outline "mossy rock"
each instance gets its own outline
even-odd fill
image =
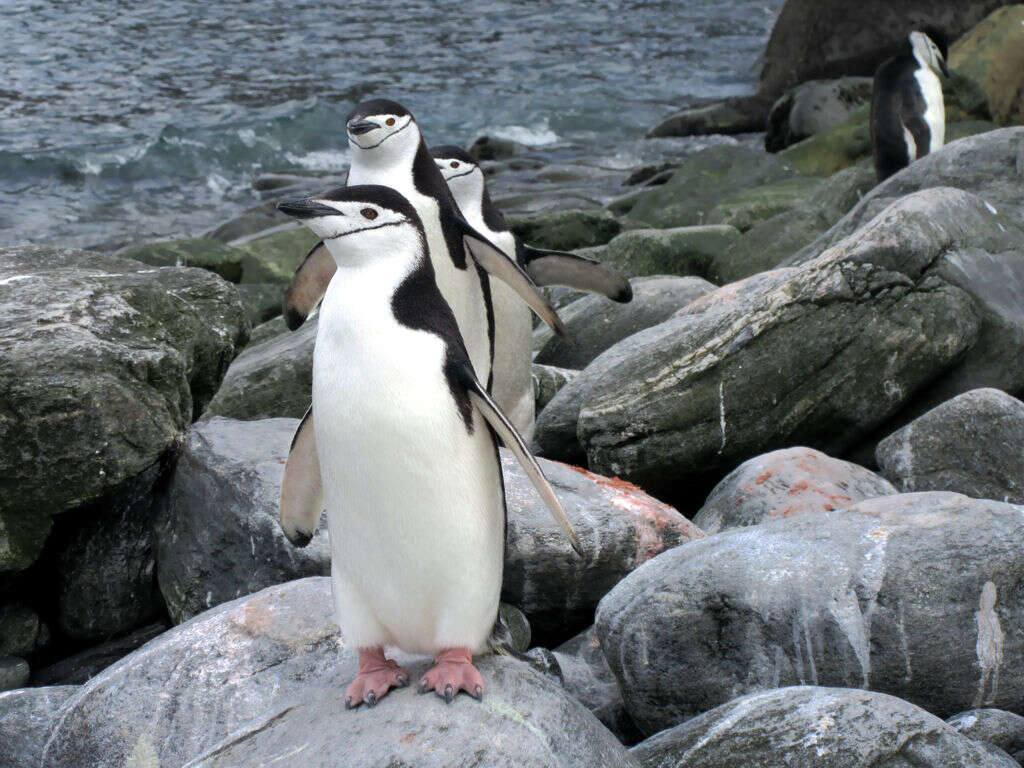
[[[237,286],[238,292],[250,322],[254,327],[281,315],[284,289],[280,283],[242,283]]]
[[[240,282],[242,275],[241,255],[237,250],[211,238],[189,238],[146,243],[129,246],[118,251],[115,255],[158,267],[169,266],[198,267],[214,272],[230,282]]]
[[[715,263],[741,235],[734,226],[719,224],[665,229],[638,229],[622,233],[601,250],[596,249],[588,255],[598,259],[627,278],[651,275],[697,276],[714,281],[710,276],[716,272]]]
[[[254,239],[236,249],[242,252],[242,272],[241,283],[287,283],[291,281],[295,271],[312,247],[320,240],[307,227],[296,227]]]
[[[509,225],[513,232],[524,242],[534,247],[561,250],[569,250],[606,244],[621,231],[621,224],[612,216],[602,211],[569,210],[522,217],[509,217]]]
[[[741,190],[721,201],[715,208],[710,211],[707,218],[710,223],[731,225],[741,232],[745,232],[762,222],[784,212],[794,210],[822,185],[822,180],[805,176],[795,176],[770,184]]]
[[[955,43],[950,52],[950,65],[977,82],[986,95],[990,113],[995,122],[1002,126],[1024,124],[1024,3],[997,9]]]

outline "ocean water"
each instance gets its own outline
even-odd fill
[[[710,140],[642,140],[643,132],[661,117],[693,99],[747,93],[756,83],[760,54],[783,0],[692,0],[688,2],[543,1],[531,2],[389,0],[336,2],[154,0],[146,3],[117,0],[2,0],[0,10],[0,245],[26,242],[107,248],[146,237],[197,235],[263,200],[268,173],[309,176],[311,185],[343,173],[347,163],[344,117],[358,100],[380,96],[401,100],[416,116],[429,142],[467,144],[481,133],[518,140],[533,148],[522,168],[492,177],[496,197],[514,211],[552,205],[599,203],[613,195],[630,168],[683,154]]]

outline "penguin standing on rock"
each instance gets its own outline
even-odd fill
[[[942,88],[938,75],[949,76],[944,53],[933,39],[923,32],[915,31],[909,35],[910,52],[885,61],[877,70],[874,79],[871,114],[871,132],[876,173],[879,183],[912,162],[942,147],[945,133],[945,112]]]
[[[347,644],[358,650],[359,672],[345,693],[347,706],[373,705],[391,689],[409,683],[408,674],[384,654],[387,646],[435,656],[435,664],[419,682],[420,693],[432,690],[450,703],[460,690],[480,699],[485,685],[471,658],[485,648],[496,620],[502,579],[506,507],[496,438],[500,438],[514,453],[578,553],[580,542],[535,459],[476,375],[453,313],[438,287],[421,218],[412,203],[393,189],[380,186],[349,186],[316,197],[282,201],[278,208],[303,222],[321,238],[337,269],[322,301],[314,354],[312,407],[298,427],[286,465],[281,496],[281,526],[295,545],[308,543],[326,506],[332,551],[332,583],[339,624]]]
[[[533,248],[521,242],[511,231],[503,215],[494,205],[487,191],[483,170],[469,153],[457,146],[448,145],[431,148],[430,152],[465,218],[472,226],[505,252],[514,254],[519,265],[538,285],[563,285],[602,294],[615,301],[624,303],[632,300],[632,290],[628,281],[597,261],[570,253]],[[535,403],[531,372],[532,319],[528,309],[509,287],[492,278],[490,284],[495,320],[493,397],[527,439],[533,435]]]

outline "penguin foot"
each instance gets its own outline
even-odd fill
[[[345,697],[346,708],[351,709],[363,703],[372,708],[390,689],[407,686],[409,679],[407,672],[395,662],[386,658],[381,647],[366,649],[359,649],[359,670],[356,677],[346,690]]]
[[[484,687],[483,678],[472,662],[472,652],[466,648],[451,648],[441,651],[435,658],[435,666],[426,672],[419,682],[419,690],[421,694],[431,690],[450,704],[461,690],[478,700],[482,699]]]

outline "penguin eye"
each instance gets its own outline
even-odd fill
[[[363,217],[369,220],[375,219],[378,215],[377,211],[373,209],[368,207],[361,210],[361,213]]]
[[[452,161],[449,165],[453,168],[458,168],[460,164],[458,161]]]
[[[385,122],[386,126],[393,126],[396,122],[394,118],[387,118]]]

